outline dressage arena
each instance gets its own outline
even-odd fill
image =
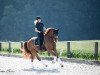
[[[10,57],[0,56],[0,75],[100,75],[100,65],[93,65],[93,64],[91,65],[82,63],[68,62],[63,62],[64,66],[64,67],[61,68],[59,64],[56,62],[55,64],[51,64],[53,63],[49,60],[50,61],[46,60],[42,60],[48,65],[48,67],[44,67],[44,65],[40,62],[37,60],[36,59],[33,63],[33,68],[31,63],[30,60],[28,60],[21,58]]]

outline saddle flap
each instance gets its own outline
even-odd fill
[[[34,40],[35,40],[35,45],[39,45],[38,38],[37,36]]]
[[[39,45],[38,38],[39,37],[34,37],[32,38],[33,40],[33,44],[38,45]]]

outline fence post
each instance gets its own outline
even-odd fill
[[[11,50],[11,41],[8,42],[9,46],[9,50],[8,50],[10,54]]]
[[[67,42],[67,57],[70,58],[71,56],[70,46],[70,42]]]
[[[2,49],[2,43],[0,41],[0,52]]]
[[[98,60],[98,42],[95,42],[95,53],[94,54],[95,60]]]
[[[21,49],[23,46],[24,42],[23,41],[19,42],[21,43]]]
[[[50,56],[50,53],[48,51],[48,56]]]

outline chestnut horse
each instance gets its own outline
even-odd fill
[[[58,34],[58,30],[60,29],[48,28],[47,28],[44,34],[44,39],[43,46],[42,46],[44,50],[41,50],[39,50],[39,47],[38,45],[35,45],[34,41],[35,43],[35,38],[37,37],[34,37],[24,43],[22,48],[21,49],[21,50],[24,54],[25,57],[30,57],[32,63],[35,58],[36,58],[40,61],[46,66],[47,66],[41,59],[38,55],[38,52],[40,51],[44,51],[45,50],[46,51],[47,51],[54,56],[54,58],[53,62],[56,62],[58,60],[62,68],[63,66],[59,57],[58,58],[58,54],[56,49],[56,45]]]

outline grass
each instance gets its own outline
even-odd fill
[[[99,48],[98,55],[99,53],[99,58],[98,58],[100,61],[100,40],[93,40],[95,41],[91,40],[93,41],[76,41],[78,42],[74,41],[71,41],[71,57],[74,58],[87,59],[94,59],[94,50],[95,46],[94,48],[95,43],[93,42],[99,42],[99,46],[98,50]],[[57,48],[58,52],[61,52],[62,50],[62,55],[60,56],[65,57],[67,56],[67,44],[64,40],[64,42],[58,42],[57,44]]]
[[[74,42],[76,41],[71,41],[71,57],[74,58],[86,59],[90,59],[90,60],[94,59],[94,42],[99,42],[99,53],[98,51],[99,55],[99,61],[100,59],[100,40],[93,40],[91,41],[78,41]],[[66,57],[67,55],[67,42],[65,41],[60,41],[57,43],[57,47],[56,48],[58,52],[61,57]],[[16,54],[21,55],[21,51],[19,50],[21,46],[20,42],[12,42],[11,45],[12,45],[13,53]],[[0,53],[9,53],[9,49],[8,48],[9,46],[7,42],[3,42],[2,47],[2,51]],[[47,58],[48,54],[47,52],[43,52],[38,55],[42,56],[46,56]]]

